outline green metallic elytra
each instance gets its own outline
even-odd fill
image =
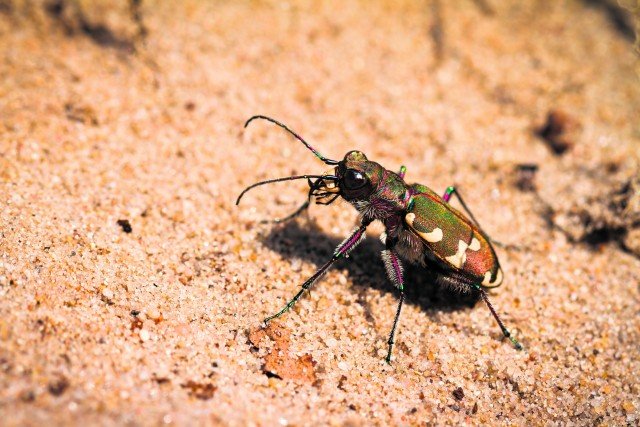
[[[480,230],[460,212],[447,203],[443,203],[443,199],[430,191],[426,193],[419,193],[412,196],[414,202],[405,216],[405,221],[409,227],[413,231],[427,244],[438,261],[448,264],[451,268],[459,270],[474,276],[485,285],[498,285],[496,279],[501,278],[499,262],[488,240]],[[424,190],[425,186],[421,186],[420,190]]]
[[[486,304],[505,336],[521,351],[522,347],[505,326],[490,302],[485,289],[500,286],[503,274],[491,240],[481,228],[455,187],[448,187],[442,198],[432,190],[422,184],[407,184],[404,179],[406,167],[402,166],[398,173],[386,169],[378,163],[368,160],[365,154],[359,151],[349,151],[340,162],[323,156],[299,136],[284,125],[265,116],[257,116],[250,119],[261,118],[276,124],[291,133],[321,160],[335,168],[321,175],[304,175],[268,180],[257,183],[242,191],[236,203],[251,188],[273,182],[306,178],[310,188],[307,201],[284,220],[293,218],[308,208],[312,199],[319,204],[329,204],[341,197],[353,205],[360,213],[360,225],[335,250],[332,257],[302,285],[302,289],[276,314],[265,319],[265,323],[280,316],[293,307],[300,297],[339,259],[343,258],[358,245],[363,238],[367,227],[372,221],[381,221],[386,229],[382,238],[385,248],[381,253],[388,276],[398,289],[400,299],[389,338],[386,361],[390,362],[397,327],[404,298],[404,274],[401,260],[420,265],[436,274],[439,284],[465,292],[477,292]],[[455,194],[469,218],[450,205],[449,200]]]

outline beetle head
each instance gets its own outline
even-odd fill
[[[359,151],[351,151],[347,153],[342,161],[337,162],[337,166],[324,172],[320,178],[310,183],[310,195],[314,196],[321,204],[327,204],[329,200],[333,201],[336,197],[341,196],[348,201],[353,201],[366,200],[371,194],[377,186],[378,176],[376,169],[377,164],[368,160],[365,154]]]
[[[337,177],[336,185],[341,196],[348,201],[366,200],[374,191],[377,187],[381,177],[380,171],[381,167],[377,163],[369,161],[364,153],[357,151],[350,151],[345,156],[343,160],[339,162],[333,174]]]

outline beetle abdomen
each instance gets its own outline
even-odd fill
[[[405,223],[425,244],[435,257],[445,267],[456,270],[484,285],[495,286],[502,280],[502,276],[497,259],[489,243],[476,226],[457,210],[443,201],[436,195],[428,193],[413,194],[413,202],[409,211],[405,216]]]

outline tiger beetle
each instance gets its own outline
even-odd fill
[[[398,173],[386,169],[379,164],[369,160],[361,151],[349,151],[341,161],[328,159],[287,126],[269,117],[257,115],[250,118],[245,124],[245,129],[253,120],[263,119],[283,128],[303,144],[320,160],[333,168],[321,175],[299,175],[257,182],[243,190],[237,198],[236,206],[247,191],[264,184],[293,180],[306,179],[309,186],[308,198],[293,214],[273,222],[283,222],[294,218],[309,208],[312,199],[318,204],[327,205],[341,197],[353,205],[360,214],[360,225],[343,241],[336,247],[331,258],[303,283],[299,292],[278,312],[264,320],[265,325],[289,311],[305,292],[338,260],[345,257],[363,240],[367,226],[375,220],[381,221],[386,229],[381,238],[385,248],[381,253],[388,277],[399,291],[399,302],[388,341],[388,351],[385,360],[390,363],[396,330],[405,296],[403,267],[401,259],[409,263],[418,264],[435,273],[437,283],[461,292],[477,291],[498,324],[504,336],[510,340],[517,350],[523,350],[522,346],[507,329],[489,300],[486,289],[498,287],[503,279],[503,274],[491,240],[482,229],[454,186],[448,187],[442,197],[426,186],[419,184],[407,184],[404,179],[406,169],[403,165]],[[468,215],[468,218],[448,203],[454,194]]]

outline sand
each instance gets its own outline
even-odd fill
[[[47,12],[41,3],[0,1],[0,421],[4,425],[78,424],[371,425],[393,424],[544,425],[637,425],[640,421],[640,227],[637,177],[640,161],[640,82],[632,38],[612,23],[610,10],[596,2],[499,1],[429,2],[143,2],[132,12],[126,2],[61,3]],[[526,349],[519,353],[504,339],[484,304],[435,288],[423,270],[411,269],[392,365],[383,362],[397,298],[380,261],[379,224],[348,260],[339,262],[289,313],[262,331],[261,320],[281,308],[356,224],[357,214],[347,203],[311,207],[309,215],[279,226],[259,222],[291,212],[306,195],[303,181],[256,189],[235,207],[235,198],[244,187],[259,180],[327,169],[282,130],[262,121],[243,129],[245,119],[262,113],[286,122],[332,159],[356,148],[392,170],[407,165],[407,181],[424,183],[438,192],[455,183],[488,234],[512,247],[497,249],[506,274],[504,284],[490,293],[494,305]],[[561,116],[552,133],[542,132],[550,112]]]

